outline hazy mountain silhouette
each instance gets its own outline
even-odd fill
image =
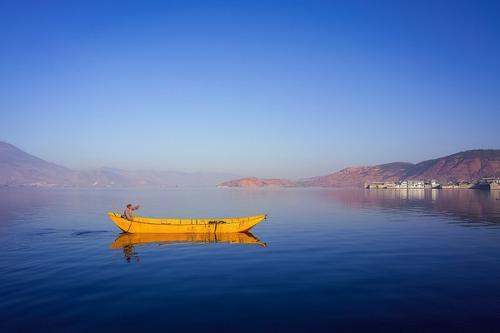
[[[76,178],[77,174],[75,171],[43,160],[27,153],[10,144],[4,142],[0,142],[0,185],[7,185],[11,186],[22,185],[52,186],[57,185],[71,185]]]
[[[29,154],[8,143],[0,142],[0,186],[30,186],[53,187],[164,187],[213,186],[226,179],[237,177],[233,174],[209,172],[188,173],[184,172],[148,170],[137,170],[133,171],[106,167],[88,170],[73,170],[44,160]]]

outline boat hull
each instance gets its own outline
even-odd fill
[[[132,221],[122,218],[119,213],[109,212],[108,216],[122,231],[130,233],[154,233],[158,234],[163,233],[182,233],[186,234],[193,233],[227,233],[244,232],[249,230],[256,225],[261,222],[266,218],[266,214],[245,217],[225,218],[184,219],[176,218],[151,218],[136,216]]]

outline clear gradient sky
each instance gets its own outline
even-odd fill
[[[500,148],[500,1],[129,1],[0,1],[0,138],[41,157],[74,168],[105,166],[195,171],[228,171],[243,175],[297,177],[326,174],[346,166],[401,161],[413,162],[474,148]]]

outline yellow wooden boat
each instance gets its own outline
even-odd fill
[[[171,218],[152,218],[136,216],[130,221],[121,217],[121,214],[114,212],[109,212],[108,216],[122,231],[130,233],[196,233],[228,233],[243,232],[247,231],[265,219],[268,216],[264,214],[244,217],[222,218],[203,218],[199,219]]]
[[[182,243],[202,243],[200,244],[217,243],[244,244],[254,244],[266,247],[266,243],[261,242],[257,237],[247,231],[246,233],[192,233],[188,234],[178,233],[169,233],[155,234],[151,233],[147,234],[131,233],[121,233],[110,246],[111,249],[120,249],[131,246],[138,246],[152,243],[160,245]]]

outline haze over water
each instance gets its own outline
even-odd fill
[[[0,258],[0,331],[50,330],[83,332],[97,329],[114,332],[154,330],[169,331],[219,331],[223,332],[290,331],[328,332],[335,331],[494,331],[500,326],[500,255],[500,191],[483,192],[470,190],[410,191],[347,189],[278,189],[274,190],[194,189],[135,190],[48,190],[18,189],[0,190],[0,240],[4,254]],[[270,218],[253,229],[248,243],[230,243],[211,239],[210,243],[169,240],[111,249],[121,232],[105,217],[108,210],[120,210],[127,201],[142,204],[140,214],[150,216],[236,216],[265,212]],[[266,243],[267,247],[259,246],[256,241]]]

